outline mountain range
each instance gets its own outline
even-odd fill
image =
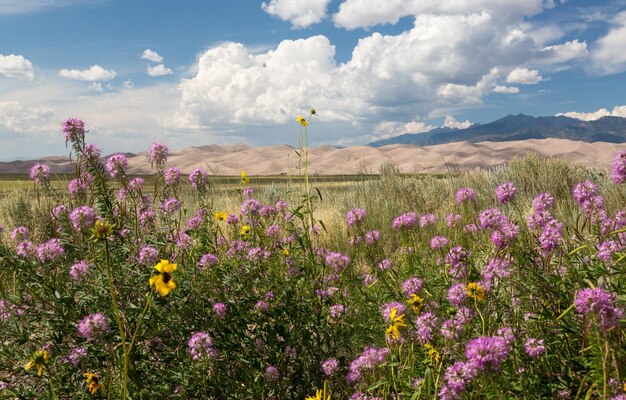
[[[371,147],[379,147],[392,144],[409,144],[421,146],[426,146],[466,141],[474,143],[487,142],[521,141],[531,139],[546,139],[551,138],[590,142],[626,143],[626,118],[606,116],[594,121],[584,121],[564,116],[534,117],[522,114],[508,115],[495,121],[484,124],[476,124],[464,129],[457,129],[444,127],[431,130],[427,132],[412,134],[406,134],[369,143]]]

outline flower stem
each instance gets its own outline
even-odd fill
[[[128,350],[126,346],[125,336],[125,332],[117,302],[111,268],[111,260],[108,239],[105,239],[106,261],[107,272],[109,284],[109,288],[114,312],[120,333],[122,347],[124,360],[123,373],[123,382],[121,392],[121,400],[126,400],[127,396],[128,367],[129,357]]]

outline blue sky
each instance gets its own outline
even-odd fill
[[[161,0],[0,0],[0,160],[68,154],[59,126],[68,117],[81,116],[90,128],[89,140],[102,146],[105,153],[146,150],[154,140],[179,148],[195,145],[246,143],[250,145],[296,144],[298,127],[294,119],[314,106],[320,113],[310,128],[311,144],[357,145],[405,133],[417,133],[440,126],[462,127],[474,122],[485,123],[509,114],[554,115],[561,113],[586,120],[608,115],[626,116],[626,52],[626,1],[546,0],[275,0],[188,0],[181,2]]]

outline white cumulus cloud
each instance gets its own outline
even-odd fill
[[[149,49],[145,49],[141,57],[143,59],[144,59],[155,62],[156,63],[161,63],[164,59],[163,57],[156,52]]]
[[[54,111],[51,107],[41,106],[28,106],[19,101],[5,101],[0,103],[0,127],[19,133],[40,133],[50,129],[54,124],[50,122]]]
[[[443,126],[444,127],[452,128],[457,129],[465,129],[473,125],[472,121],[466,120],[462,122],[456,120],[453,116],[447,115],[445,118]]]
[[[162,64],[152,67],[148,66],[147,69],[147,75],[155,77],[160,76],[169,75],[173,74],[173,71],[169,68]]]
[[[555,64],[567,62],[572,60],[589,56],[589,54],[586,41],[581,41],[577,40],[568,41],[562,44],[546,46],[537,54],[536,61],[543,64]]]
[[[21,55],[9,54],[11,55],[4,55],[0,54],[0,75],[3,75],[9,78],[18,78],[30,80],[34,80],[34,72],[32,63]]]
[[[540,82],[544,79],[540,74],[538,70],[531,70],[524,68],[516,68],[507,75],[506,82],[512,84],[519,84],[532,85],[536,84]]]
[[[587,113],[581,112],[571,112],[559,113],[555,116],[564,116],[581,120],[586,121],[591,121],[599,119],[606,116],[609,116],[626,118],[626,106],[615,106],[612,111],[610,111],[604,108],[599,109],[599,110]]]
[[[593,47],[591,54],[592,69],[601,75],[605,75],[618,73],[626,71],[626,52],[623,50],[626,49],[626,10],[613,17],[615,18],[611,21],[614,27],[604,36],[597,40]]]
[[[435,126],[418,121],[413,121],[405,123],[401,122],[385,121],[378,124],[375,129],[375,138],[380,139],[384,139],[393,137],[404,134],[415,134],[429,131],[435,128]]]
[[[495,93],[506,94],[516,94],[520,91],[518,87],[512,86],[509,87],[501,85],[496,85],[493,89],[494,94]]]
[[[92,82],[88,85],[88,89],[92,91],[98,92],[102,92],[103,90],[103,88],[100,82]]]
[[[505,20],[516,20],[522,17],[537,14],[543,10],[544,4],[542,0],[475,0],[469,1],[446,0],[344,0],[340,5],[337,13],[332,16],[336,25],[347,29],[366,28],[381,24],[396,24],[400,18],[407,16],[415,16],[423,14],[442,15],[464,15],[484,12],[498,19]]]
[[[272,0],[268,3],[262,3],[262,9],[269,14],[291,23],[293,28],[304,28],[320,22],[326,15],[328,5],[331,0]]]
[[[112,70],[107,70],[102,67],[98,65],[94,65],[89,68],[84,70],[73,70],[63,69],[58,72],[60,76],[72,79],[86,81],[107,81],[113,79],[118,74]]]

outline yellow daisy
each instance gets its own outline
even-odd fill
[[[24,369],[27,371],[33,367],[37,367],[37,375],[42,376],[44,370],[49,359],[49,352],[45,351],[38,350],[33,353],[29,362],[25,365]]]
[[[309,124],[307,120],[301,116],[297,116],[299,117],[295,120],[300,123],[301,126],[305,127]]]
[[[251,181],[250,180],[245,171],[246,170],[242,170],[240,175],[241,177],[241,183],[243,184],[247,184]]]
[[[90,392],[93,395],[97,394],[100,390],[101,393],[105,387],[103,385],[99,383],[99,378],[98,374],[90,373],[86,373],[82,375],[85,377],[85,380],[88,385],[87,388]]]
[[[217,212],[213,214],[215,215],[214,216],[217,221],[222,222],[226,220],[228,216],[229,215],[225,212]]]
[[[163,296],[166,296],[172,290],[176,288],[176,285],[174,281],[171,273],[177,269],[177,264],[170,264],[168,260],[162,260],[154,267],[160,274],[151,277],[149,281],[151,287],[154,286],[157,291]]]
[[[474,298],[478,301],[482,301],[485,295],[485,291],[484,290],[479,283],[472,282],[467,285],[467,293],[470,298]]]

